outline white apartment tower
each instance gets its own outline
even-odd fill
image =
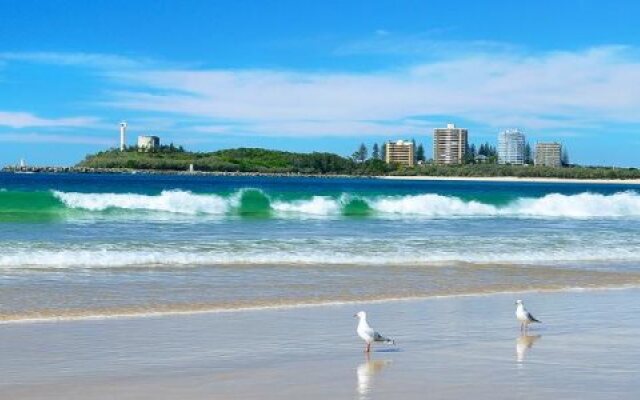
[[[463,164],[466,153],[468,141],[468,133],[467,129],[460,128],[456,128],[454,124],[448,124],[446,128],[438,128],[434,129],[433,153],[433,160],[435,164]]]
[[[525,135],[517,129],[512,129],[510,130],[506,130],[498,134],[498,164],[524,165],[525,161]]]
[[[120,150],[121,152],[125,150],[126,138],[126,133],[127,125],[126,121],[122,121],[120,124]]]

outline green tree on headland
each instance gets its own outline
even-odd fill
[[[372,149],[372,156],[371,158],[375,160],[380,159],[380,153],[379,148],[377,143],[374,143]]]
[[[568,151],[566,147],[566,146],[563,145],[561,151],[561,164],[564,166],[568,166],[570,165],[570,161]]]
[[[524,150],[524,163],[527,164],[533,164],[533,155],[531,147],[529,142],[526,142]]]
[[[425,153],[424,148],[422,144],[419,144],[416,150],[416,160],[420,162],[424,162],[425,160]]]
[[[363,162],[367,160],[368,156],[368,150],[365,144],[363,142],[352,156],[353,159],[358,162]]]

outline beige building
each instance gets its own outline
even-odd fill
[[[386,164],[395,163],[412,167],[415,165],[415,150],[413,142],[409,141],[401,140],[396,141],[389,141],[386,143],[385,160]]]
[[[463,164],[466,153],[468,141],[468,133],[467,129],[460,128],[456,128],[454,124],[448,124],[446,128],[438,128],[434,129],[433,151],[433,160],[435,164]]]
[[[535,161],[535,165],[545,166],[552,167],[559,167],[562,165],[561,160],[561,156],[562,148],[561,144],[557,143],[537,143],[536,146]]]
[[[160,138],[157,136],[138,136],[137,146],[139,152],[152,152],[157,150],[160,146]]]

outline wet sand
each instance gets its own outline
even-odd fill
[[[372,304],[326,306],[309,308],[169,316],[165,317],[0,325],[0,391],[3,399],[321,399],[425,399],[489,398],[496,399],[635,399],[640,391],[640,351],[636,341],[640,334],[640,289],[513,294],[440,298]],[[378,347],[368,358],[362,353],[363,345],[355,335],[354,311],[368,310],[372,326],[397,340],[397,347]],[[513,315],[516,298],[523,298],[531,312],[544,322],[522,337]]]

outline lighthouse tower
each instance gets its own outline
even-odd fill
[[[126,135],[127,123],[124,121],[123,120],[120,124],[120,150],[121,152],[125,150]]]

